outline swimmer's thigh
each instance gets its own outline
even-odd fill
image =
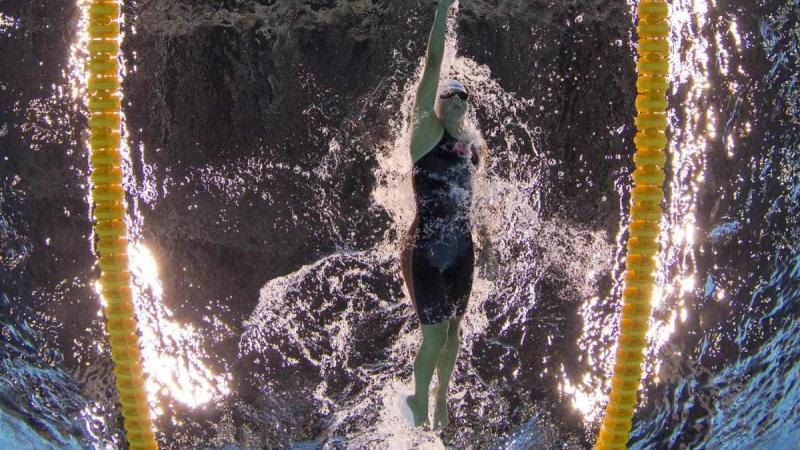
[[[449,317],[449,310],[447,302],[447,290],[442,273],[428,261],[421,249],[415,248],[412,255],[412,275],[415,307],[421,324],[428,325],[437,324],[446,321]]]
[[[457,316],[463,316],[466,312],[471,291],[473,278],[474,266],[474,249],[471,240],[469,247],[462,253],[458,257],[454,265],[444,272],[445,283],[447,287],[448,299],[451,306],[452,315]]]

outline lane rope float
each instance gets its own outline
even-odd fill
[[[630,222],[619,336],[611,390],[604,418],[595,447],[596,450],[626,449],[632,426],[632,419],[642,372],[643,353],[646,343],[656,265],[662,208],[664,175],[667,117],[666,113],[669,65],[669,6],[665,0],[640,0],[638,4],[639,23],[637,27],[639,52],[636,106],[637,110],[634,160],[636,168],[633,174],[634,186],[631,193]]]
[[[157,450],[146,394],[135,312],[130,284],[127,230],[125,220],[126,208],[122,183],[122,165],[120,123],[121,98],[118,56],[120,48],[120,3],[116,0],[92,0],[88,12],[88,80],[87,91],[89,112],[91,176],[94,230],[99,239],[97,246],[98,264],[101,270],[101,294],[105,301],[104,311],[114,367],[114,371],[126,436],[131,450]]]

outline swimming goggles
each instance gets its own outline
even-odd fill
[[[451,98],[456,95],[458,95],[462,100],[466,101],[468,98],[468,94],[465,92],[454,90],[444,94],[440,95],[440,99],[447,99]]]

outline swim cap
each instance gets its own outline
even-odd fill
[[[462,92],[466,94],[468,93],[466,87],[460,81],[453,79],[446,79],[442,80],[439,86],[439,95],[445,95],[450,93],[454,91]]]

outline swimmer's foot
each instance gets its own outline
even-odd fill
[[[449,425],[449,416],[448,412],[446,395],[439,395],[437,393],[435,401],[434,415],[433,424],[433,429],[438,430],[443,429]]]
[[[413,414],[414,426],[418,427],[424,425],[428,425],[428,405],[417,401],[416,396],[412,395],[406,397],[406,402]]]

